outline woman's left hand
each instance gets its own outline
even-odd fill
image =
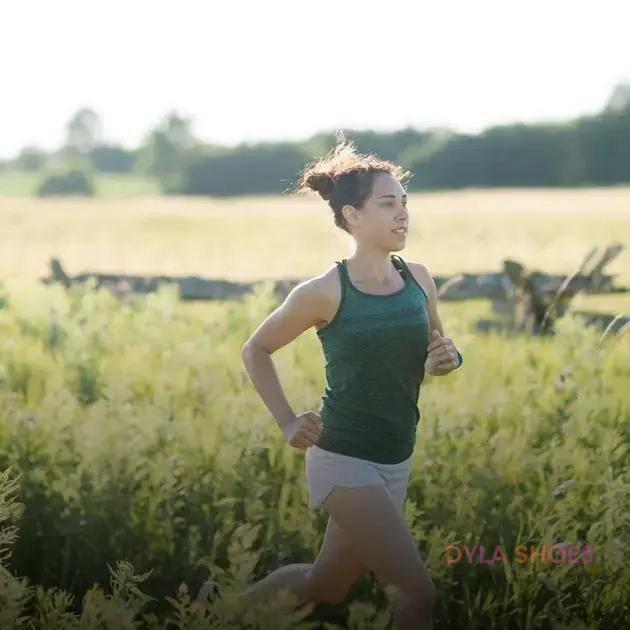
[[[450,337],[441,335],[436,328],[431,333],[431,338],[427,348],[428,353],[425,365],[425,371],[430,374],[437,376],[448,374],[459,366],[459,359],[457,354],[457,350]]]

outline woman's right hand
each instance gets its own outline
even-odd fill
[[[315,444],[319,439],[323,428],[323,424],[319,415],[314,412],[306,412],[297,416],[283,427],[283,432],[290,445],[297,448],[305,449]]]

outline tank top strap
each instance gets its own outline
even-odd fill
[[[402,257],[396,254],[392,254],[392,258],[397,260],[397,261],[403,270],[406,277],[410,283],[414,285],[420,290],[424,297],[427,302],[430,300],[424,288],[416,279],[409,268],[407,264]]]
[[[335,262],[339,270],[340,276],[344,277],[345,275],[345,270],[344,259],[340,260],[342,261],[336,260],[335,261]]]
[[[407,266],[403,259],[399,255],[395,254],[391,254],[392,261],[394,265],[397,269],[402,270],[405,276],[408,276],[411,280],[411,275]]]
[[[342,292],[345,292],[345,287],[351,284],[348,273],[346,259],[344,258],[340,261],[335,261],[339,269],[342,287]],[[412,276],[403,260],[399,256],[392,254],[391,256],[392,262],[397,269],[403,272],[404,276],[412,280]]]
[[[337,266],[340,277],[341,291],[341,296],[343,300],[346,292],[346,288],[349,281],[347,270],[345,264],[345,258],[340,261],[335,261]]]

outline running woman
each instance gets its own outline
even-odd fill
[[[336,146],[324,157],[306,166],[300,176],[298,191],[315,190],[329,205],[336,225],[352,236],[356,245],[351,256],[335,262],[324,273],[297,284],[282,303],[258,327],[243,346],[242,357],[253,384],[292,448],[304,449],[310,508],[324,507],[329,516],[321,550],[313,563],[291,564],[278,568],[243,592],[245,597],[263,598],[276,589],[287,587],[302,601],[338,603],[344,601],[352,584],[366,571],[373,571],[393,603],[397,628],[423,630],[432,628],[436,589],[402,514],[420,414],[417,402],[424,375],[445,376],[462,364],[462,355],[444,331],[438,310],[436,285],[426,264],[407,261],[393,252],[404,250],[411,222],[403,180],[411,173],[388,161],[360,153],[339,132]],[[297,413],[289,406],[270,355],[313,326],[324,350],[327,383],[319,411]],[[200,592],[200,600],[219,585],[209,580]]]

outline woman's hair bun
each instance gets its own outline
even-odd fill
[[[372,192],[375,176],[387,173],[403,184],[412,173],[404,168],[370,153],[362,154],[357,151],[354,143],[346,138],[342,130],[336,130],[336,144],[324,156],[315,158],[299,171],[297,184],[294,190],[297,194],[315,190],[327,203],[332,211],[335,224],[346,232],[351,233],[342,211],[344,205],[351,205],[357,208],[361,208]]]
[[[310,188],[319,193],[322,198],[327,201],[333,196],[335,188],[335,183],[330,173],[312,173],[306,178],[305,185]]]

